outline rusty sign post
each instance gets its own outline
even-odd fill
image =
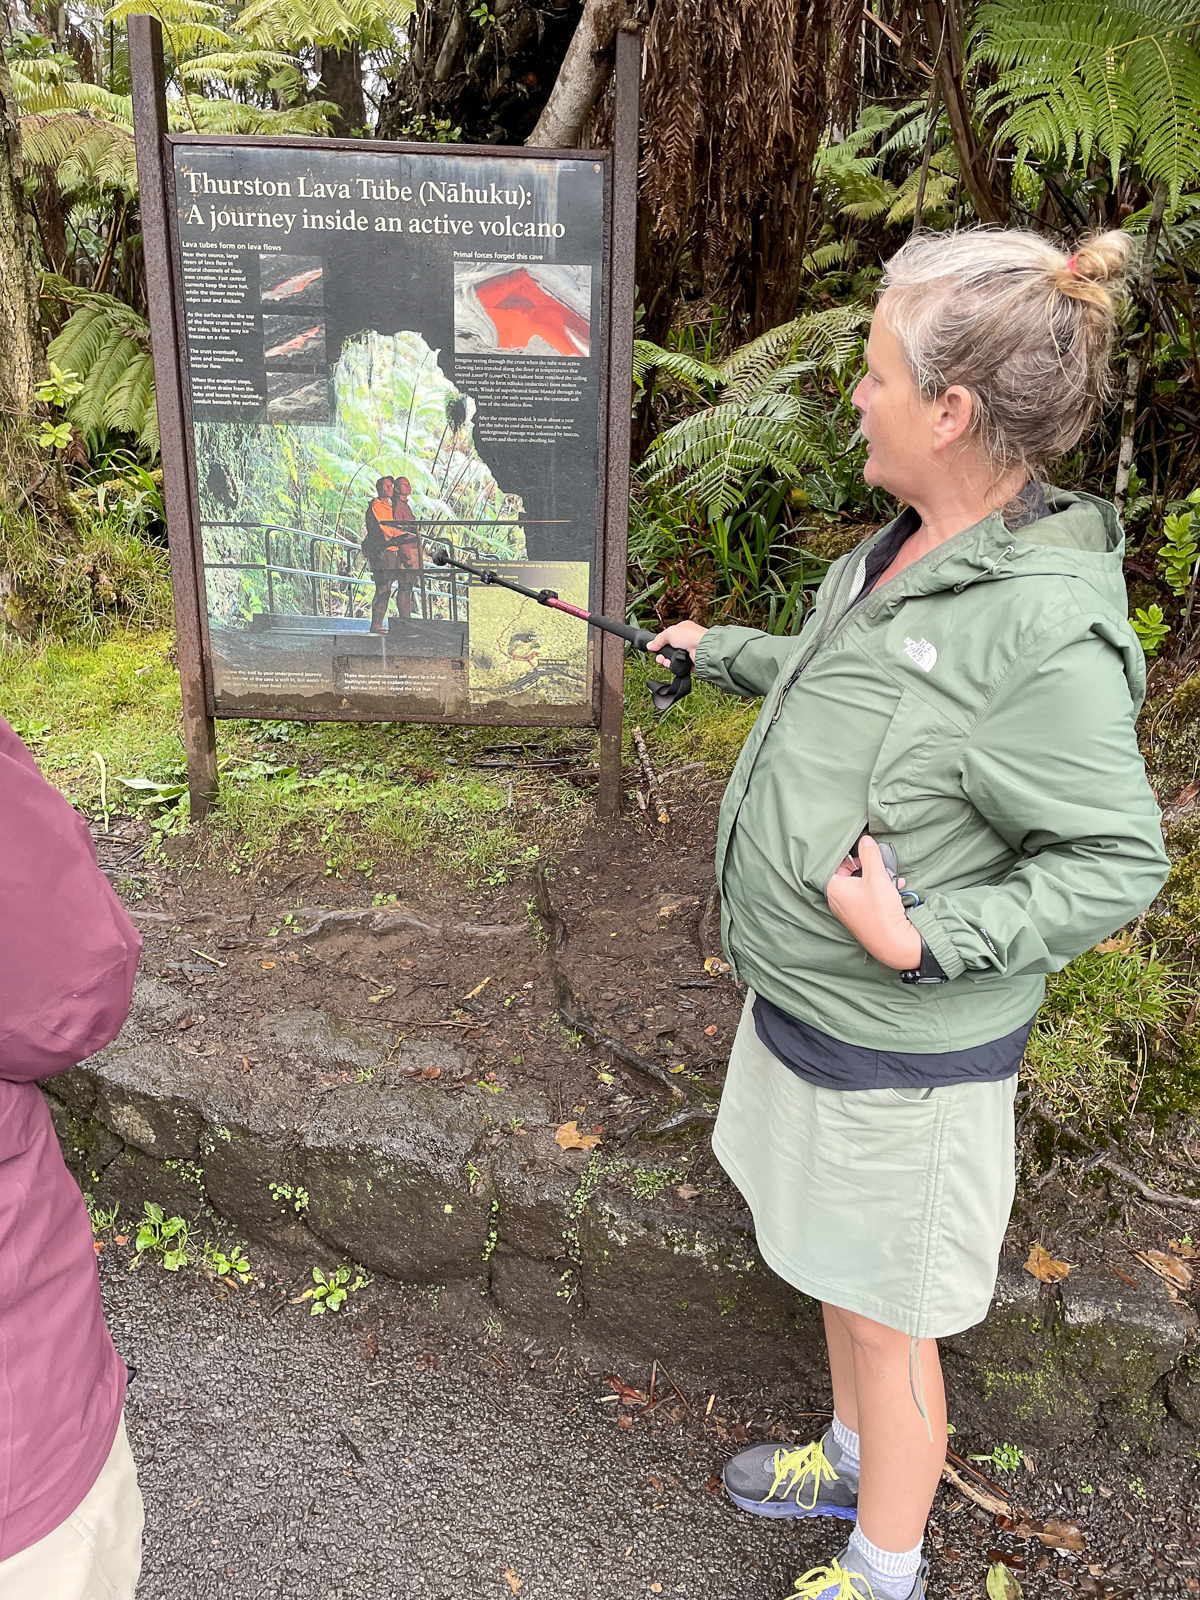
[[[129,25],[138,167],[192,813],[201,817],[218,794],[214,719],[382,720],[494,726],[599,727],[599,811],[612,816],[620,808],[624,646],[575,620],[585,610],[624,618],[629,494],[640,39],[617,35],[614,152],[393,144],[362,140],[206,136],[167,130],[161,26],[139,15]],[[501,573],[511,587],[480,581],[481,567]],[[535,603],[545,590],[568,603],[558,610]]]

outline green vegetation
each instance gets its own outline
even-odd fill
[[[163,1268],[168,1271],[177,1271],[188,1264],[189,1228],[185,1219],[179,1216],[166,1217],[162,1205],[148,1201],[144,1204],[144,1218],[137,1231],[135,1242],[136,1254],[133,1264],[136,1268],[146,1252],[158,1257]]]
[[[361,1267],[355,1268],[353,1278],[349,1266],[341,1265],[328,1277],[319,1267],[314,1266],[312,1270],[314,1286],[302,1293],[298,1299],[311,1301],[311,1316],[317,1316],[339,1311],[350,1295],[368,1285],[373,1280]]]

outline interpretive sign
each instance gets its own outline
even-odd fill
[[[438,549],[589,609],[605,609],[605,563],[625,569],[623,508],[618,549],[606,535],[614,460],[628,479],[628,362],[619,399],[610,406],[614,187],[609,153],[167,134],[154,23],[139,18],[131,42],[155,360],[187,719],[186,612],[192,606],[202,716],[337,718],[505,723],[597,723],[621,660],[576,619],[433,562]],[[632,281],[622,303],[631,319]]]
[[[304,714],[506,720],[538,710],[592,717],[593,683],[587,628],[498,588],[475,587],[429,560],[440,544],[472,561],[501,562],[520,581],[590,606],[599,562],[601,392],[604,378],[605,160],[349,150],[172,141],[176,229],[214,710],[242,715]]]

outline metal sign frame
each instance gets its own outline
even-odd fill
[[[135,14],[128,21],[134,128],[150,326],[154,363],[191,813],[198,820],[212,807],[219,789],[214,718],[246,715],[215,708],[184,324],[174,185],[173,145],[343,150],[355,154],[442,154],[530,159],[542,157],[604,161],[608,222],[605,240],[606,277],[602,306],[598,510],[595,593],[600,610],[623,620],[625,614],[635,287],[638,128],[642,44],[637,34],[622,32],[616,38],[616,100],[612,151],[549,150],[527,147],[413,144],[341,139],[170,134],[167,124],[162,27],[152,16]],[[594,636],[591,704],[484,716],[428,715],[403,718],[455,726],[598,726],[600,748],[599,813],[614,816],[620,805],[624,662],[624,643],[610,634]],[[275,712],[286,720],[338,720],[328,712],[308,714]],[[343,720],[398,720],[352,709]]]

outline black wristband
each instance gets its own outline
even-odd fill
[[[947,975],[922,937],[921,944],[921,958],[919,966],[913,969],[901,970],[899,974],[901,982],[908,984],[940,984],[948,981]]]

